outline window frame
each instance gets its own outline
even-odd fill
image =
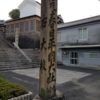
[[[58,35],[57,38],[57,42],[62,42],[61,41],[61,32],[59,31],[58,30],[57,35],[59,32],[60,36],[60,40],[58,41]]]
[[[88,28],[79,28],[78,31],[78,40],[88,40]],[[86,29],[87,29],[87,39],[83,39],[83,30]],[[82,39],[79,39],[79,30],[82,30]]]
[[[79,52],[78,51],[70,51],[69,54],[70,61],[70,65],[74,65],[79,65]],[[76,59],[75,57],[73,58],[71,57],[71,53],[73,52],[75,54],[76,52],[78,56],[77,57]],[[77,64],[75,64],[75,61],[74,64],[71,63],[72,58],[73,60],[78,60]]]
[[[90,51],[90,59],[99,59],[99,52],[97,51]],[[92,58],[91,55],[92,52],[97,52],[98,53],[98,57],[96,58]]]
[[[89,56],[88,55],[87,59],[99,59],[99,51],[90,51],[87,53],[88,52],[83,52],[83,58],[86,59],[86,56],[85,58],[84,54],[88,54]],[[98,57],[96,58],[92,58],[91,56],[91,52],[97,52],[98,53]]]

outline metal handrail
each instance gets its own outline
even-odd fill
[[[32,61],[21,48],[15,43],[13,43],[16,48],[20,51],[20,54],[21,52],[23,56],[30,62],[32,62]]]

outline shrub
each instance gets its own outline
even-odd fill
[[[7,80],[1,77],[0,78],[0,98],[1,100],[5,100],[16,97],[21,95],[29,93],[28,92],[27,88],[26,90],[25,87],[21,86],[21,85],[8,82]]]

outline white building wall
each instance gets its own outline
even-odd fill
[[[39,5],[37,5],[36,10],[36,15],[41,16],[41,6]]]
[[[58,63],[62,63],[62,59],[63,61],[62,56],[62,51],[58,46],[57,49],[57,61]]]
[[[40,16],[41,15],[40,11],[41,13],[41,5],[36,2],[37,1],[28,0],[24,0],[19,6],[20,14],[20,18],[27,17],[27,16],[36,15]]]
[[[28,4],[25,5],[27,6],[25,6],[21,9],[20,10],[20,18],[28,16],[35,15],[36,13],[36,7],[32,5]]]
[[[63,61],[62,56],[62,51],[59,47],[63,44],[61,42],[57,42],[57,61],[58,63],[62,63],[62,59]]]

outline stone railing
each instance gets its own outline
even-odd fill
[[[17,48],[24,57],[30,62],[32,62],[32,60],[25,54],[26,53],[21,50],[23,49],[19,49],[21,48],[17,45],[16,44],[16,43],[13,43],[15,47],[16,48]]]
[[[10,47],[14,48],[14,46],[5,38],[1,35],[0,36]]]

